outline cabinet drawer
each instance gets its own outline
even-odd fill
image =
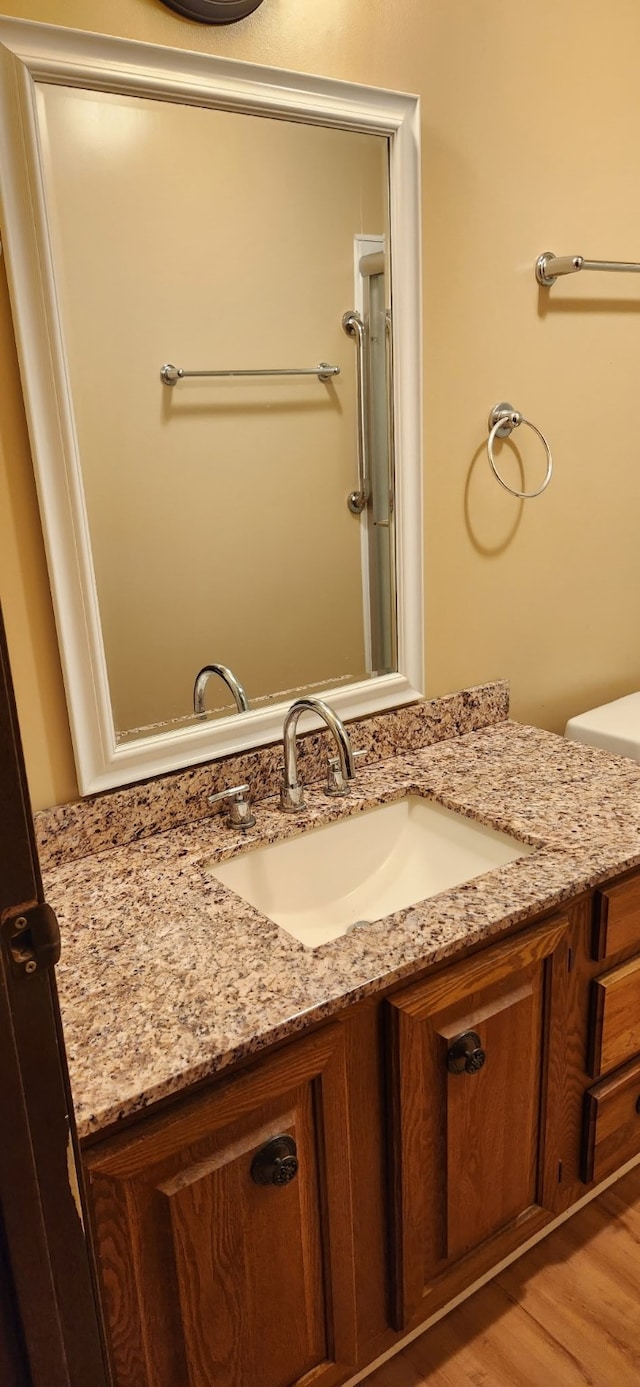
[[[636,957],[592,981],[592,1008],[590,1038],[589,1071],[593,1078],[598,1078],[633,1058],[640,1050],[640,957]]]
[[[640,1060],[635,1060],[595,1086],[585,1096],[585,1116],[581,1171],[582,1179],[587,1183],[600,1181],[634,1156],[640,1149]]]
[[[617,885],[596,892],[594,899],[594,920],[592,944],[592,956],[599,961],[621,950],[640,943],[640,874]]]

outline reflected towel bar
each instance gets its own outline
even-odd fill
[[[220,378],[243,377],[282,376],[303,376],[316,375],[319,381],[325,382],[340,374],[340,367],[323,362],[314,367],[299,369],[255,369],[209,370],[205,371],[193,370],[185,370],[170,363],[161,366],[160,377],[164,385],[174,386],[178,380],[188,377],[215,377]]]
[[[588,260],[579,255],[573,256],[556,257],[553,252],[545,252],[537,258],[535,269],[536,278],[539,284],[545,287],[551,287],[559,276],[575,273],[581,270],[628,273],[640,273],[640,263],[598,260]]]

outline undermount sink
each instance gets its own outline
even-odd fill
[[[367,924],[533,852],[534,848],[415,795],[345,817],[282,842],[253,849],[208,869],[212,876],[304,944],[313,948],[339,937],[353,927]]]

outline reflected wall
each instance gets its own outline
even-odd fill
[[[371,233],[388,237],[388,147],[384,137],[106,93],[40,85],[40,118],[46,133],[46,175],[66,346],[115,726],[119,734],[189,716],[197,670],[212,661],[232,667],[253,705],[267,698],[364,678],[367,672],[360,521],[346,507],[356,479],[355,354],[340,322],[354,300],[354,236]],[[173,388],[162,384],[159,369],[168,360],[186,369],[303,368],[325,361],[339,365],[340,374],[323,383],[315,376],[180,380]],[[216,680],[207,689],[207,707],[229,711],[229,692]]]

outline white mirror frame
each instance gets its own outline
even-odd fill
[[[86,795],[278,740],[286,703],[118,744],[114,728],[67,362],[65,358],[45,197],[36,104],[36,85],[43,82],[125,93],[195,105],[266,114],[388,137],[390,150],[390,229],[393,299],[394,418],[396,472],[398,672],[365,680],[331,691],[330,702],[342,718],[353,718],[414,701],[424,693],[422,515],[419,98],[317,77],[24,21],[0,18],[0,203],[9,287],[80,791]]]

